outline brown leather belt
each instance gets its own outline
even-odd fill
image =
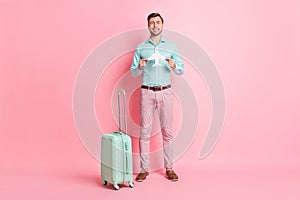
[[[150,86],[142,85],[141,88],[145,89],[149,89],[155,91],[161,91],[166,89],[171,88],[171,85],[161,86]]]

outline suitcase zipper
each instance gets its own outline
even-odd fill
[[[125,160],[126,174],[128,175],[129,174],[129,170],[128,167],[129,169],[128,164],[128,144],[126,141],[125,146],[125,155],[126,153],[125,159],[127,160]]]
[[[126,146],[124,140],[123,135],[121,135],[121,139],[123,148],[124,149],[123,154],[123,164],[122,162],[123,166],[122,172],[123,176],[123,181],[124,183],[126,179],[125,174],[126,173],[127,175],[126,164],[127,157],[126,154]]]

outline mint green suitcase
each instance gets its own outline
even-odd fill
[[[135,187],[133,181],[132,148],[131,137],[127,135],[126,109],[126,98],[124,90],[120,89],[118,92],[119,121],[119,132],[114,132],[111,134],[104,134],[101,139],[101,176],[103,184],[105,185],[109,182],[113,184],[114,187],[117,191],[119,188],[119,184],[128,183],[131,188]],[[121,119],[120,102],[120,94],[122,93],[124,97],[124,101],[123,105],[124,109],[124,114],[125,132],[122,131]]]

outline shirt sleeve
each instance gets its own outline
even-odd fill
[[[175,61],[176,67],[177,68],[173,69],[173,72],[178,75],[182,75],[184,72],[184,65],[182,61],[181,57],[175,44],[174,48],[173,53],[171,58]]]
[[[141,57],[140,56],[139,49],[137,48],[134,53],[132,64],[130,69],[132,76],[137,77],[135,76],[139,76],[141,75],[143,70],[142,70],[138,68]]]

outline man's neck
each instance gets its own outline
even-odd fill
[[[152,35],[151,34],[150,38],[155,45],[156,45],[160,42],[162,35],[161,34],[156,36]]]

